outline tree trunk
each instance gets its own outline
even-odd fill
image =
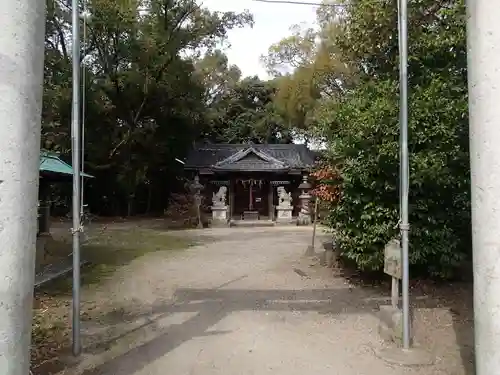
[[[134,196],[132,195],[130,195],[127,200],[127,217],[133,216],[132,215],[133,210]]]
[[[148,185],[148,196],[147,200],[146,215],[150,215],[152,199],[152,185],[150,182]]]

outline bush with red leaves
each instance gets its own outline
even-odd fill
[[[340,190],[339,185],[340,175],[337,169],[331,166],[319,166],[312,174],[311,172],[311,177],[315,178],[316,183],[314,188],[311,192],[313,195],[326,202],[333,203],[339,202],[340,194]]]

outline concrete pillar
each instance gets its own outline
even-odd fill
[[[40,140],[40,119],[41,115],[44,51],[45,1],[33,0],[2,0],[0,8],[0,24],[2,28],[0,35],[0,279],[0,369],[1,375],[29,375],[31,326],[35,261]]]
[[[473,254],[474,274],[474,302],[475,340],[477,375],[489,375],[498,373],[500,366],[500,147],[500,9],[498,2],[487,0],[467,0],[467,24],[470,136],[471,177],[472,191],[471,201],[472,205]]]

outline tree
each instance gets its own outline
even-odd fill
[[[320,199],[324,202],[335,204],[340,200],[341,192],[337,183],[340,179],[340,174],[338,170],[330,165],[320,165],[310,174],[315,180],[315,185],[311,192],[312,195]]]
[[[219,98],[228,93],[228,91],[238,83],[241,77],[241,71],[236,65],[229,65],[227,56],[220,50],[218,49],[210,53],[205,54],[202,58],[195,62],[196,73],[206,90],[206,96],[205,100],[208,106],[216,102]]]
[[[415,270],[443,277],[451,277],[453,271],[470,253],[469,169],[465,31],[465,11],[463,1],[439,1],[421,0],[412,4],[409,21],[410,39],[409,75],[411,92],[410,102],[410,220],[412,224],[410,261]],[[396,11],[392,4],[365,0],[353,1],[341,23],[342,34],[336,37],[340,50],[357,72],[358,85],[332,104],[321,119],[323,133],[328,140],[330,156],[342,170],[338,183],[342,192],[340,201],[332,207],[329,222],[334,229],[343,254],[363,269],[380,269],[383,264],[383,245],[397,233],[399,153],[398,141],[398,88]]]
[[[69,30],[69,23],[70,15],[67,9],[63,8],[59,2],[53,1],[47,1],[47,10],[45,34],[44,96],[42,112],[42,147],[54,150],[65,152],[69,151],[69,125],[71,117],[71,56],[69,55],[67,43]]]
[[[261,58],[265,64],[269,73],[274,76],[278,76],[293,73],[293,70],[310,64],[314,61],[316,49],[316,45],[315,40],[317,35],[313,28],[308,28],[304,30],[300,25],[295,25],[291,27],[292,35],[283,39],[269,47],[267,56],[262,56]]]
[[[229,29],[251,23],[251,15],[247,13],[240,14],[211,12],[188,0],[166,0],[118,2],[107,0],[88,0],[87,38],[82,45],[83,64],[86,72],[85,89],[85,164],[88,171],[96,176],[86,191],[92,207],[100,207],[101,213],[130,214],[147,210],[156,192],[156,205],[161,211],[166,203],[165,195],[174,187],[171,176],[179,175],[180,167],[174,158],[183,156],[193,141],[203,133],[207,105],[205,85],[195,73],[196,51],[203,49],[211,52]],[[43,135],[43,147],[67,152],[69,143],[70,95],[70,75],[71,57],[67,55],[68,9],[56,2],[50,6],[46,39],[47,50],[46,81]]]
[[[265,82],[256,77],[248,77],[230,86],[212,105],[211,117],[211,128],[205,137],[215,142],[238,143],[288,143],[292,140],[290,131],[276,112],[273,100],[276,90],[274,82]]]
[[[316,118],[321,110],[325,101],[339,97],[349,86],[351,80],[349,67],[342,61],[338,49],[332,40],[331,33],[334,29],[327,21],[329,13],[323,11],[332,7],[322,7],[318,13],[319,31],[311,28],[304,29],[297,25],[291,27],[292,35],[283,39],[269,48],[268,55],[262,58],[270,73],[276,77],[277,85],[277,90],[274,100],[277,111],[285,123],[307,142],[311,138],[316,138],[317,134],[313,131],[316,125]]]

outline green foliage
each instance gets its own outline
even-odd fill
[[[330,100],[340,97],[352,83],[353,79],[351,66],[344,62],[340,53],[338,41],[334,40],[340,29],[336,22],[337,17],[332,11],[333,7],[325,6],[318,8],[318,28],[305,28],[300,25],[294,25],[291,29],[292,35],[283,39],[269,47],[267,55],[262,57],[269,73],[275,77],[276,87],[276,93],[273,99],[276,112],[293,132],[297,136],[307,141],[313,141],[322,136],[316,131],[319,119],[323,114],[323,110]]]
[[[442,277],[451,277],[455,268],[470,254],[469,167],[464,3],[460,1],[421,1],[412,2],[410,22],[410,78],[409,119],[410,183],[410,261],[416,271]],[[343,34],[338,37],[345,55],[353,66],[364,67],[364,72],[358,75],[359,85],[324,108],[319,119],[322,135],[327,139],[331,160],[341,161],[342,176],[341,181],[342,196],[340,202],[332,207],[329,222],[336,232],[344,256],[354,261],[363,270],[377,270],[383,266],[383,248],[385,243],[396,235],[399,216],[399,152],[397,42],[395,24],[395,10],[392,5],[364,0],[357,0],[343,20]]]
[[[190,0],[140,1],[88,0],[89,17],[86,23],[86,42],[81,45],[85,72],[85,170],[97,177],[86,185],[86,199],[92,210],[102,214],[128,214],[163,211],[182,171],[175,158],[182,158],[193,142],[202,139],[218,142],[288,143],[300,135],[306,140],[319,138],[327,144],[329,158],[341,171],[340,181],[332,181],[342,189],[341,201],[332,207],[328,222],[335,230],[344,255],[365,270],[381,269],[384,243],[398,234],[396,227],[399,217],[398,66],[397,14],[395,1],[351,0],[343,7],[318,7],[318,29],[293,28],[290,36],[272,46],[264,60],[275,79],[265,82],[255,77],[242,78],[240,72],[217,47],[230,29],[253,23],[250,14],[210,12]],[[470,255],[470,227],[465,15],[464,0],[413,0],[409,8],[409,114],[411,262],[415,270],[443,277],[450,276],[455,266]],[[70,10],[60,2],[47,0],[46,53],[42,140],[42,147],[70,156],[71,58],[69,54]]]
[[[277,112],[274,100],[276,89],[275,82],[265,82],[256,77],[249,77],[230,85],[215,98],[208,113],[210,121],[210,128],[204,137],[215,142],[230,143],[250,142],[257,143],[288,143],[292,141],[291,130],[284,122]]]
[[[168,193],[176,187],[176,177],[182,172],[182,166],[174,160],[183,157],[189,148],[207,130],[207,83],[199,76],[197,68],[200,51],[207,51],[207,55],[212,55],[214,49],[230,29],[252,23],[252,17],[247,13],[242,14],[211,12],[190,0],[121,1],[101,0],[87,0],[88,17],[81,23],[82,33],[87,36],[82,44],[82,61],[85,84],[81,91],[84,104],[85,170],[96,177],[87,184],[85,191],[86,199],[92,210],[102,214],[126,215],[153,211],[162,212],[168,202]],[[48,10],[46,33],[46,54],[42,140],[42,148],[60,151],[63,157],[69,158],[70,148],[71,92],[71,58],[67,44],[70,28],[70,8],[62,2],[47,0]]]

